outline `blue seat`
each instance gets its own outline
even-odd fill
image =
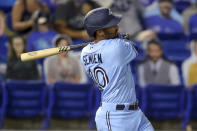
[[[6,112],[7,117],[17,118],[22,119],[27,119],[45,115],[44,114],[45,109],[45,105],[46,93],[47,89],[45,83],[40,81],[10,81],[6,82],[5,86],[8,93],[8,97],[7,114]]]
[[[50,124],[50,121],[51,117],[67,119],[75,119],[85,117],[90,117],[90,113],[92,109],[92,85],[90,84],[78,84],[70,83],[58,82],[53,85],[50,85],[49,90],[49,102],[46,117],[47,115],[47,118],[45,122],[45,128],[48,128]]]
[[[186,39],[186,35],[185,37],[184,33],[159,33],[157,34],[159,39],[163,41],[164,40],[185,40]]]
[[[187,96],[188,96],[187,103],[186,119],[186,123],[189,123],[189,120],[192,119],[197,119],[197,101],[196,103],[197,99],[197,84],[193,86],[192,90],[191,91],[188,87],[188,91],[189,89]]]
[[[174,3],[175,7],[177,11],[178,11],[181,15],[183,11],[191,5],[191,2],[187,0],[179,0],[175,2]]]
[[[158,120],[167,120],[171,119],[180,118],[182,119],[184,115],[184,99],[185,101],[184,94],[184,88],[182,85],[176,86],[164,85],[154,84],[150,84],[146,86],[144,91],[143,92],[142,99],[145,109],[145,114],[146,114],[148,118],[150,118]]]
[[[193,91],[192,89],[191,94],[192,98],[191,96],[192,99],[191,100],[192,105],[191,108],[192,106],[191,111],[191,118],[193,119],[197,119],[197,84],[193,86]]]
[[[5,89],[4,83],[1,83],[0,86],[0,129],[3,128],[4,122],[5,113],[7,102],[7,93]]]
[[[162,45],[165,56],[167,56],[169,59],[174,60],[184,60],[190,56],[190,51],[191,50],[187,49],[187,46],[186,41],[178,40],[169,40],[167,41],[168,40],[164,41],[163,40]]]
[[[0,0],[0,9],[4,11],[5,12],[10,12],[11,11],[13,6],[16,1],[17,0],[9,0],[3,1],[5,0]]]
[[[181,40],[165,40],[163,41],[162,42],[162,46],[164,49],[169,48],[169,50],[184,49],[188,48],[187,47],[186,48],[187,44],[186,45],[187,41]]]
[[[197,39],[197,33],[191,33],[190,32],[189,37],[190,42],[192,40]]]

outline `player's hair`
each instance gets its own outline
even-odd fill
[[[10,37],[9,40],[9,48],[8,55],[9,59],[16,58],[16,56],[17,58],[16,53],[13,47],[13,40],[16,38],[21,38],[23,42],[24,46],[24,49],[22,53],[26,52],[27,48],[26,50],[26,39],[23,37],[19,35],[14,35]]]

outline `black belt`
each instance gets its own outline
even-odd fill
[[[129,110],[137,110],[139,107],[139,105],[137,101],[134,105],[129,105],[128,111]],[[116,110],[124,110],[125,109],[125,105],[121,104],[122,105],[119,104],[117,105],[116,106]],[[102,102],[101,105],[102,107]]]

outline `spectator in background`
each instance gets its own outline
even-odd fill
[[[13,28],[16,32],[24,35],[30,32],[31,31],[34,24],[34,20],[35,20],[37,16],[37,12],[38,10],[42,10],[49,11],[47,6],[39,1],[40,0],[18,0],[13,7],[12,12],[12,22]]]
[[[188,87],[192,87],[192,85],[196,83],[197,85],[197,39],[195,40],[193,40],[190,45],[191,49],[191,56],[183,62],[182,66],[182,70],[183,74],[184,84]]]
[[[157,15],[161,15],[161,11],[159,7],[159,2],[158,1],[160,0],[155,0],[155,2],[154,2],[149,6],[148,6],[144,12],[144,14],[145,18]],[[181,14],[179,14],[173,7],[170,13],[170,16],[181,23],[183,23],[183,19]]]
[[[183,23],[185,33],[188,34],[189,32],[189,20],[192,15],[197,14],[197,0],[194,0],[192,5],[190,6],[192,7],[187,8],[183,13],[184,25]]]
[[[54,31],[50,29],[49,13],[48,15],[48,13],[43,11],[39,11],[37,19],[35,21],[35,26],[36,30],[30,33],[28,37],[27,46],[27,51],[32,51],[44,49],[55,47],[54,46],[52,42],[53,37],[54,38],[57,33]]]
[[[142,18],[144,9],[139,0],[114,0],[114,1],[111,7],[112,11],[118,14],[121,14],[122,16],[122,18],[119,24],[119,32],[122,33],[127,33],[132,37],[136,36],[142,29],[140,17]]]
[[[24,38],[20,36],[13,36],[12,38],[11,36],[9,43],[10,43],[9,50],[8,54],[9,56],[7,64],[6,78],[8,79],[21,80],[37,80],[39,79],[39,75],[36,63],[35,61],[26,62],[22,62],[20,59],[20,54],[26,52],[26,43]]]
[[[97,4],[89,0],[69,0],[69,1],[64,3],[60,3],[57,5],[55,19],[56,19],[55,22],[56,28],[59,33],[68,35],[69,36],[73,39],[79,39],[88,40],[90,39],[86,31],[84,30],[83,25],[83,21],[85,14],[94,8],[97,7]]]
[[[162,46],[161,45],[158,41],[154,40],[150,40],[147,44],[147,56],[144,61],[143,61],[139,64],[138,68],[139,84],[143,87],[150,83],[165,84],[177,85],[180,84],[180,80],[178,70],[175,64],[174,64],[168,60],[163,56]]]
[[[51,84],[57,81],[72,82],[77,83],[81,82],[82,78],[80,63],[70,52],[65,52],[58,55],[52,56],[46,59],[45,58],[44,64],[45,74],[47,83],[49,83]],[[56,47],[66,46],[70,44],[71,42],[71,38],[65,35],[56,35],[58,36],[54,39],[54,43]]]
[[[181,23],[178,22],[178,21],[171,17],[170,13],[173,7],[173,1],[171,0],[159,0],[159,6],[161,14],[162,15],[157,15],[146,18],[146,25],[148,29],[151,29],[158,33],[167,33],[165,34],[172,33],[170,34],[177,33],[183,33],[183,29]]]

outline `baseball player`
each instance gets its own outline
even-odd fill
[[[104,8],[98,8],[89,12],[85,17],[84,22],[84,26],[87,32],[90,37],[94,37],[94,41],[89,44],[83,48],[81,55],[81,61],[86,71],[91,77],[98,86],[102,92],[101,101],[101,105],[97,111],[95,120],[98,131],[152,131],[154,130],[151,124],[139,108],[138,103],[136,99],[135,89],[135,85],[132,74],[130,68],[130,63],[138,54],[136,49],[132,42],[124,39],[118,38],[118,24],[122,18],[113,14],[110,9]]]

